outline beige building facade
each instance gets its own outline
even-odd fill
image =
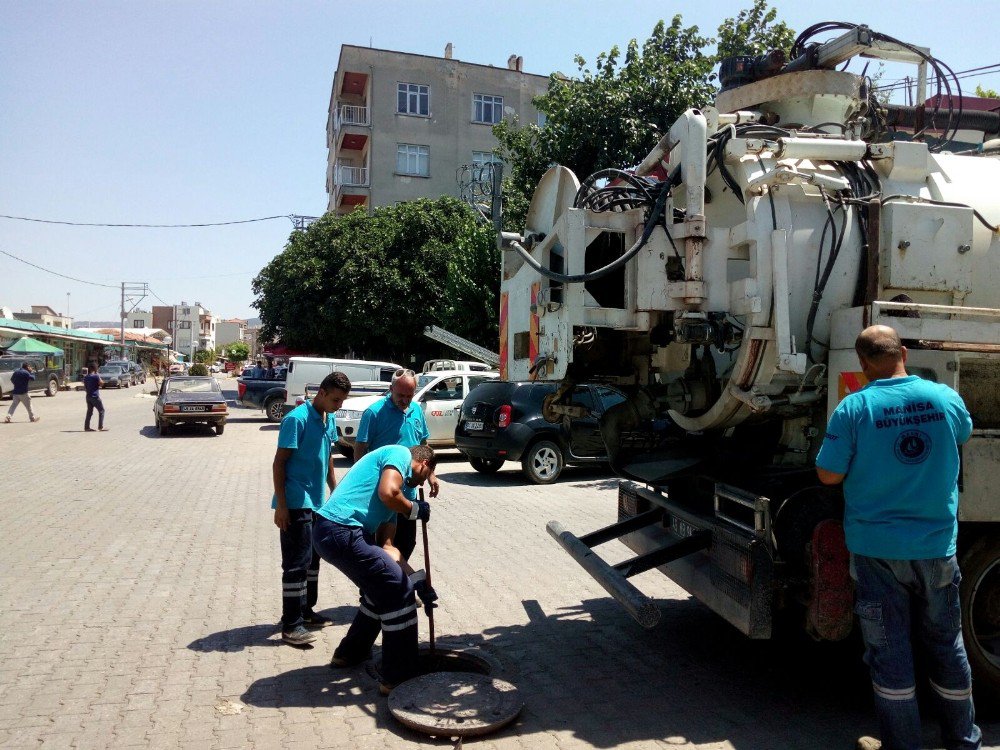
[[[476,166],[493,161],[492,150],[498,146],[491,127],[500,120],[517,118],[522,125],[538,123],[539,114],[531,100],[548,89],[548,77],[522,72],[523,59],[512,54],[504,68],[453,60],[449,43],[442,58],[348,45],[342,45],[331,96],[327,129],[328,157],[327,181],[328,209],[342,215],[358,208],[387,205],[423,197],[460,196],[462,184],[489,174]]]

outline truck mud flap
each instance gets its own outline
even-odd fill
[[[698,531],[689,536],[614,565],[608,563],[593,551],[593,547],[662,522],[664,518],[664,510],[656,508],[580,537],[575,536],[556,520],[547,523],[547,531],[575,561],[580,564],[641,626],[652,628],[659,622],[661,614],[657,604],[628,581],[630,577],[708,548],[711,543],[711,534],[707,531]]]

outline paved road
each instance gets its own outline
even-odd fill
[[[83,395],[75,392],[35,400],[40,423],[0,424],[0,602],[0,746],[15,748],[386,748],[445,745],[397,726],[366,669],[334,671],[326,665],[353,612],[356,590],[328,566],[322,570],[319,608],[337,621],[310,650],[290,648],[279,641],[280,574],[277,535],[269,514],[270,469],[277,430],[252,411],[237,409],[223,437],[202,429],[160,439],[151,425],[152,398],[135,389],[105,393],[109,433],[83,433]],[[554,488],[527,487],[514,469],[483,478],[452,453],[438,470],[445,485],[430,528],[434,581],[442,600],[435,619],[439,639],[452,646],[474,647],[523,691],[527,706],[515,726],[474,744],[485,749],[562,748],[850,748],[856,736],[874,730],[867,682],[855,648],[750,643],[654,571],[636,579],[641,588],[662,600],[665,617],[653,631],[638,627],[544,532],[544,522],[555,517],[580,532],[614,521],[614,481],[596,472],[570,470]],[[987,745],[1000,743],[1000,724],[987,724]],[[610,556],[619,560],[628,551],[612,543]]]

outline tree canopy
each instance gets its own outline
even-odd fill
[[[247,360],[250,354],[250,346],[243,342],[235,342],[225,346],[227,361],[234,363],[239,363]]]
[[[579,72],[573,80],[553,73],[546,93],[534,98],[534,105],[547,116],[543,126],[504,121],[493,127],[499,142],[498,153],[507,165],[508,175],[504,182],[504,226],[508,229],[520,231],[534,187],[547,168],[554,162],[568,167],[581,178],[604,168],[629,168],[639,163],[681,113],[712,101],[716,89],[714,69],[722,57],[740,54],[758,54],[771,49],[790,49],[795,34],[784,22],[776,22],[777,10],[769,8],[766,0],[755,0],[752,6],[720,24],[717,40],[702,35],[697,26],[684,27],[681,16],[676,14],[669,24],[659,21],[643,44],[631,39],[623,55],[617,45],[597,56],[592,69],[581,55],[574,58]]]
[[[408,362],[410,357],[436,352],[438,346],[421,335],[425,325],[437,325],[494,350],[498,340],[497,312],[501,262],[492,227],[478,223],[472,209],[452,197],[435,200],[424,199],[374,209],[370,215],[360,210],[340,217],[329,213],[304,230],[294,230],[284,249],[253,279],[254,306],[260,313],[262,342],[279,340],[287,346],[330,356],[353,356]]]

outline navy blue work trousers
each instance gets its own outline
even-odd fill
[[[417,674],[417,617],[414,589],[400,566],[362,528],[341,525],[316,514],[313,528],[313,544],[321,557],[346,575],[361,591],[361,605],[353,623],[335,653],[340,657],[352,661],[365,659],[372,644],[374,627],[378,625],[382,634],[382,661],[381,674],[384,682],[395,685]]]
[[[289,509],[290,523],[287,530],[279,532],[282,560],[282,630],[288,632],[303,624],[305,612],[310,612],[317,602],[318,594],[319,554],[313,549],[312,532],[314,514],[311,509]]]

